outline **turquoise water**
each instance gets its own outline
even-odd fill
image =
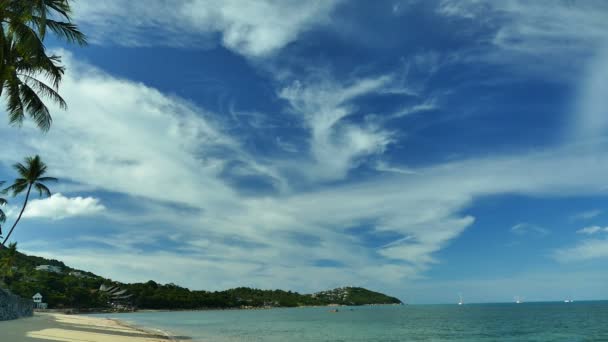
[[[298,308],[263,310],[243,310],[115,314],[99,316],[115,318],[141,326],[166,330],[178,335],[190,336],[195,341],[316,341],[466,341],[608,341],[608,301],[596,302],[498,304],[438,305],[387,306],[340,308],[338,313],[331,313],[328,308]]]

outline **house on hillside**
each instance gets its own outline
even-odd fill
[[[62,268],[58,266],[50,265],[40,265],[35,267],[35,268],[37,271],[41,271],[57,273],[62,273]]]
[[[42,301],[43,297],[40,293],[36,293],[32,298],[34,303],[34,308],[37,309],[47,309],[48,305]]]
[[[71,271],[73,272],[69,272],[69,275],[80,278],[89,278],[89,276],[88,276],[83,273],[79,271]]]

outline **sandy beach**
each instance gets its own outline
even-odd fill
[[[134,328],[110,319],[83,316],[46,313],[36,313],[34,317],[0,322],[0,341],[5,342],[56,341],[75,342],[79,341],[94,342],[162,342],[172,341],[168,337]]]

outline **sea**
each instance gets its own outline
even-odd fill
[[[608,301],[566,302],[445,305],[422,305],[338,307],[336,312],[331,311],[337,308],[329,307],[281,308],[261,310],[224,310],[168,312],[144,312],[95,315],[117,319],[139,327],[163,330],[175,336],[187,337],[192,341],[211,341],[215,342],[234,341],[270,341],[274,342],[299,341],[331,342],[370,341],[547,341],[608,341]]]

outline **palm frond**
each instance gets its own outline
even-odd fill
[[[62,22],[49,19],[46,19],[45,25],[59,37],[63,39],[70,43],[75,43],[81,46],[87,45],[86,36],[78,29],[77,25],[70,22]]]
[[[35,77],[43,76],[51,82],[53,88],[57,89],[61,81],[66,68],[61,63],[61,57],[56,55],[47,56],[46,54],[40,55],[35,55],[31,54],[26,58],[21,59],[14,64],[19,73]]]
[[[39,3],[37,7],[36,5],[32,12],[39,15],[37,17],[33,16],[32,15],[32,20],[31,20],[38,29],[39,34],[42,40],[43,40],[46,34],[47,20],[47,7],[40,3]]]
[[[38,181],[43,182],[58,182],[58,179],[54,177],[40,177],[39,179],[38,177]]]
[[[6,41],[4,36],[5,34],[3,25],[0,25],[0,61],[4,61],[4,53]],[[3,81],[1,84],[0,82],[0,87],[2,87]]]
[[[20,163],[15,163],[13,166],[13,167],[23,179],[27,178],[29,172],[28,168],[24,165]],[[26,163],[27,165],[27,160]]]
[[[43,4],[54,11],[62,17],[68,20],[69,20],[71,12],[71,8],[68,0],[42,0]]]
[[[64,110],[67,104],[59,94],[58,89],[65,71],[60,56],[48,55],[44,43],[45,37],[49,30],[57,37],[68,42],[83,45],[87,44],[86,37],[71,20],[71,11],[70,0],[0,0],[0,10],[2,14],[2,25],[0,25],[0,59],[5,67],[0,78],[0,91],[7,91],[7,112],[9,116],[9,122],[13,125],[20,126],[28,115],[34,120],[41,130],[46,131],[50,128],[52,121],[48,108],[41,99],[48,98],[57,103]]]
[[[13,184],[6,189],[11,192],[12,192],[13,197],[14,197],[26,190],[28,186],[28,182],[26,180],[22,179],[17,179],[19,180],[16,180],[14,184]]]
[[[52,118],[50,113],[47,107],[37,94],[29,85],[25,84],[21,84],[20,91],[21,99],[24,105],[28,115],[36,124],[41,130],[45,132],[49,130],[52,123]]]
[[[8,23],[8,35],[13,38],[16,47],[22,56],[40,56],[45,54],[45,47],[37,32],[31,27],[27,25],[24,21],[11,18]]]
[[[59,94],[56,90],[32,76],[25,74],[19,74],[20,77],[23,77],[23,82],[29,86],[34,89],[41,95],[50,99],[59,105],[61,109],[67,109],[67,105],[65,101]]]
[[[24,108],[23,102],[21,100],[20,89],[20,81],[11,79],[6,81],[7,111],[9,116],[9,124],[16,126],[21,126],[23,122],[25,117]]]
[[[34,184],[34,187],[38,190],[39,194],[40,198],[41,197],[44,195],[45,197],[49,197],[51,196],[51,192],[50,191],[44,184],[38,182]]]
[[[28,168],[30,171],[30,176],[29,181],[32,182],[36,181],[46,173],[47,168],[46,164],[42,161],[39,155],[35,155],[34,157],[30,157],[26,159],[26,160],[28,164]]]

